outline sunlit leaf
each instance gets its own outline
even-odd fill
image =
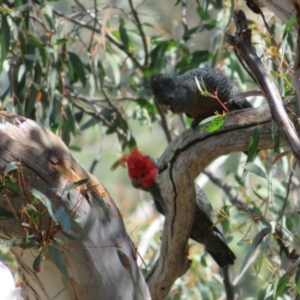
[[[18,167],[18,163],[16,162],[12,162],[10,163],[5,167],[4,172],[4,176],[5,176],[10,172],[17,169]]]
[[[268,179],[266,174],[262,169],[261,167],[255,164],[250,162],[251,163],[247,163],[244,167],[245,170],[254,174],[265,179]]]
[[[29,187],[28,189],[32,194],[35,198],[36,198],[46,207],[49,214],[55,222],[57,222],[57,218],[55,216],[53,212],[52,204],[48,197],[46,196],[41,192],[32,187]]]
[[[23,64],[19,67],[18,76],[18,82],[20,82],[24,75],[26,71],[26,67],[25,64]]]
[[[225,119],[225,117],[223,116],[212,116],[214,117],[207,118],[205,121],[205,123],[209,123],[209,124],[202,126],[201,125],[200,132],[212,132],[216,131],[221,128],[224,123]]]
[[[82,179],[78,181],[71,184],[68,184],[64,189],[65,192],[76,188],[82,185],[87,183],[89,181],[87,180],[89,179],[85,178],[83,179]]]

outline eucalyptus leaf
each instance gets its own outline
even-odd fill
[[[59,250],[53,245],[48,245],[48,248],[49,254],[52,260],[57,267],[60,271],[64,277],[67,282],[69,282],[69,275],[65,264],[62,258]]]
[[[35,198],[36,198],[45,206],[48,211],[49,214],[54,221],[57,222],[57,218],[55,216],[53,212],[52,204],[48,197],[41,192],[32,187],[29,187],[28,189],[32,194]]]

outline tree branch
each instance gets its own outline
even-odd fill
[[[163,232],[159,258],[146,279],[151,293],[152,299],[164,299],[175,280],[184,274],[189,266],[189,262],[187,258],[187,243],[190,233],[190,227],[192,222],[191,217],[195,203],[194,190],[194,180],[205,168],[208,164],[221,155],[228,154],[235,151],[245,151],[248,149],[249,141],[256,127],[258,127],[260,139],[258,149],[267,149],[273,147],[271,123],[272,118],[268,106],[228,114],[223,125],[219,130],[212,132],[201,132],[190,129],[185,132],[173,140],[159,160],[158,164],[160,171],[155,180],[159,184],[161,192],[167,210]],[[280,144],[286,144],[283,139]]]
[[[238,10],[234,12],[234,19],[237,29],[235,36],[226,35],[226,41],[232,45],[235,49],[235,50],[249,68],[254,79],[264,93],[268,101],[273,119],[284,134],[285,137],[288,141],[288,143],[291,148],[299,166],[300,166],[300,141],[294,125],[290,120],[283,107],[282,100],[277,88],[274,83],[269,77],[261,61],[252,48],[251,39],[251,29],[248,28],[246,17],[242,10]]]
[[[6,228],[6,231],[1,230],[0,238],[6,240],[12,238],[4,234],[10,231],[14,237],[22,241],[19,246],[11,247],[12,252],[16,254],[20,267],[21,276],[25,278],[22,288],[26,293],[26,299],[52,299],[60,292],[64,299],[85,299],[96,300],[100,298],[104,300],[118,299],[150,299],[148,288],[136,262],[135,248],[126,232],[122,217],[113,200],[105,189],[97,179],[87,172],[76,162],[63,142],[51,132],[33,121],[0,111],[0,204],[1,210],[11,211],[10,207],[15,207],[14,211],[20,218],[1,220],[1,229]],[[34,226],[39,218],[31,217],[28,227],[23,227],[26,220],[25,208],[29,204],[33,207],[37,207],[37,202],[30,193],[32,187],[47,197],[51,203],[53,212],[57,212],[60,208],[71,217],[78,226],[72,226],[73,239],[67,238],[61,233],[63,227],[66,231],[65,223],[60,223],[60,228],[53,222],[48,226],[48,216],[46,206],[42,207],[42,213],[38,212],[43,218],[38,226]],[[60,254],[69,275],[69,282],[62,274],[49,257],[47,250],[49,246],[55,247]],[[23,193],[13,193],[6,185],[4,170],[10,162],[19,162],[19,169],[9,173],[9,177]],[[41,253],[46,257],[41,263],[45,269],[38,274],[32,270],[35,260]],[[35,238],[36,245],[26,249],[26,240]],[[84,180],[82,184],[68,190],[64,189],[69,185],[79,181]],[[5,122],[5,118],[13,123]]]
[[[141,23],[140,20],[139,16],[135,8],[134,7],[132,0],[129,0],[129,4],[134,18],[135,19],[137,28],[141,36],[142,41],[145,55],[144,65],[147,66],[148,66],[149,60],[149,54],[147,44],[146,36]]]

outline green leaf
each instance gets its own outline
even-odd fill
[[[292,27],[296,24],[297,20],[296,21],[296,16],[294,13],[290,18],[285,24],[285,27],[283,33],[283,39],[282,37],[283,41],[287,35],[290,31]]]
[[[280,143],[281,135],[280,131],[276,122],[272,121],[272,136],[274,141],[274,145],[273,149],[275,153],[279,153]]]
[[[58,39],[55,44],[57,45],[61,45],[59,46],[64,45],[66,44],[68,40],[64,38],[60,38],[62,39]]]
[[[67,232],[67,233],[71,231],[71,225],[70,216],[64,211],[64,207],[62,206],[60,206],[55,212],[55,217],[59,220],[63,227],[63,231]]]
[[[40,245],[36,240],[32,239],[31,239],[24,245],[23,249],[28,249],[40,246]]]
[[[64,188],[64,192],[74,189],[88,182],[88,179],[86,178],[84,179],[82,179],[78,181],[68,185]]]
[[[23,65],[20,65],[18,72],[18,81],[19,83],[22,79],[26,71],[26,67],[25,64],[21,64]]]
[[[73,241],[77,241],[80,240],[80,237],[75,233],[71,231],[67,233],[68,232],[62,231],[62,234],[68,238],[69,239]]]
[[[78,55],[72,52],[68,52],[70,62],[72,66],[74,71],[77,75],[81,82],[84,87],[86,86],[86,78],[84,66],[81,60]]]
[[[53,212],[52,205],[52,204],[48,197],[46,196],[41,192],[32,187],[29,187],[28,189],[32,194],[32,195],[40,201],[47,209],[49,214],[54,221],[57,222],[57,220]]]
[[[247,163],[244,167],[245,170],[254,174],[267,180],[268,180],[266,173],[257,165],[253,163],[249,162],[251,163]]]
[[[80,128],[81,131],[83,131],[94,125],[99,124],[99,120],[96,118],[93,117],[91,118],[83,124]]]
[[[93,196],[96,202],[102,209],[104,213],[104,214],[109,222],[110,222],[110,215],[109,210],[104,200],[98,195],[94,193],[93,192]]]
[[[253,188],[252,190],[253,192],[260,200],[264,201],[268,200],[262,196]]]
[[[221,128],[224,123],[225,119],[225,117],[223,116],[213,116],[206,119],[205,120],[205,124],[208,123],[210,123],[202,127],[201,125],[200,132],[212,132],[216,131]],[[208,121],[210,122],[207,122]]]
[[[35,273],[37,273],[41,271],[41,267],[42,263],[45,258],[43,254],[41,252],[35,259],[33,262],[33,269]]]
[[[274,299],[278,299],[278,298],[284,291],[286,287],[289,282],[291,275],[289,273],[291,272],[287,272],[279,279],[276,289],[276,291]]]
[[[65,264],[63,260],[62,259],[60,252],[54,245],[48,245],[48,248],[49,254],[52,260],[57,267],[60,271],[64,277],[67,282],[69,282],[69,275]]]
[[[204,9],[200,6],[198,6],[197,9],[196,9],[201,21],[207,21],[211,19],[210,15],[209,14],[206,9]]]
[[[40,55],[34,54],[27,54],[23,56],[28,60],[33,61],[37,61],[41,59]]]
[[[25,241],[24,239],[11,238],[13,239],[7,241],[3,243],[0,243],[0,248],[1,252],[3,249],[4,251],[8,248],[16,246],[22,245],[26,242]]]
[[[22,193],[19,187],[20,186],[18,186],[14,183],[10,181],[5,181],[5,187],[11,191],[19,196],[22,196]]]
[[[125,253],[118,249],[117,248],[117,252],[119,260],[124,268],[128,271],[132,271],[130,270],[132,269],[130,261],[128,257]]]
[[[74,145],[70,146],[69,145],[69,150],[76,152],[81,152],[82,150],[82,148],[78,146]]]
[[[253,162],[257,154],[259,141],[259,132],[258,125],[253,132],[252,136],[251,137],[249,142],[248,153],[247,159],[246,163]]]
[[[246,222],[247,221],[252,218],[252,214],[250,213],[244,212],[240,212],[242,213],[239,213],[235,215],[230,218],[231,222],[234,223],[242,224]]]
[[[120,18],[119,23],[119,27],[120,37],[122,42],[124,46],[125,51],[128,52],[129,48],[129,40],[125,27],[125,22],[123,18]]]
[[[262,229],[255,237],[247,254],[244,260],[241,268],[239,274],[240,277],[248,264],[248,262],[253,255],[255,255],[255,251],[256,252],[258,247],[263,240],[263,239],[267,234],[271,232],[271,227],[267,227],[267,228]]]
[[[34,217],[35,219],[43,217],[42,216],[42,214],[38,211],[36,210],[35,206],[30,204],[26,204],[26,207],[30,215]]]
[[[18,167],[18,163],[16,162],[12,162],[8,164],[4,170],[4,176],[5,176],[10,172],[17,169]]]
[[[1,26],[0,37],[1,49],[0,54],[1,52],[0,59],[0,72],[2,72],[3,66],[3,64],[5,60],[9,49],[10,41],[10,28],[7,19],[8,15],[2,14],[1,15]]]
[[[297,288],[297,292],[299,296],[300,294],[300,270],[299,267],[296,273],[295,280],[295,281]]]
[[[265,252],[267,251],[267,248],[269,244],[270,240],[270,235],[262,242],[261,247],[261,252],[260,250],[257,260],[256,273],[257,277],[260,273]]]

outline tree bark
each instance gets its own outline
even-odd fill
[[[10,116],[4,112],[0,112],[0,168],[0,208],[14,213],[17,219],[1,221],[1,230],[0,237],[3,241],[11,239],[4,232],[10,233],[14,237],[24,240],[10,249],[17,257],[20,267],[20,273],[23,279],[22,287],[26,299],[51,299],[61,292],[57,299],[109,299],[150,299],[149,291],[136,261],[136,250],[125,229],[122,217],[112,198],[98,180],[82,168],[59,138],[35,122],[16,116]],[[50,199],[54,211],[62,207],[72,218],[77,219],[83,230],[72,228],[78,237],[75,242],[67,238],[60,232],[51,235],[51,222],[45,217],[44,228],[34,228],[33,223],[26,225],[24,220],[26,204],[34,203],[28,189],[33,188],[41,192]],[[4,179],[3,172],[8,164],[14,161],[19,163],[18,170],[9,173],[6,177],[10,176],[23,193],[19,196],[3,185]],[[69,276],[69,283],[49,257],[49,245],[56,245],[66,266]],[[41,245],[26,250],[26,233],[34,234]],[[42,271],[38,273],[33,272],[33,263],[35,259],[42,252],[46,256],[42,266]],[[85,183],[66,192],[67,186],[82,179],[86,179]],[[42,229],[51,237],[40,242]],[[56,238],[62,241],[64,245],[58,246]],[[6,119],[13,123],[2,122]],[[99,201],[102,203],[100,208]]]

